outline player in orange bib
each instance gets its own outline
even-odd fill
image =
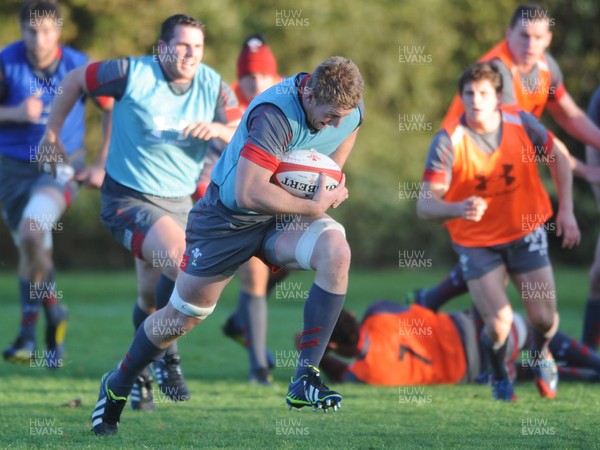
[[[573,212],[571,171],[568,150],[530,114],[501,107],[502,78],[497,68],[491,63],[479,63],[465,70],[459,81],[459,90],[466,113],[436,134],[429,150],[421,194],[417,203],[417,214],[423,220],[443,220],[449,232],[474,304],[481,315],[485,326],[481,341],[489,360],[493,375],[492,391],[495,399],[510,401],[516,398],[505,366],[506,344],[513,318],[512,309],[505,291],[504,281],[509,276],[520,293],[529,319],[533,327],[533,342],[530,350],[536,369],[536,384],[542,396],[551,398],[556,395],[558,374],[547,345],[558,327],[554,281],[547,251],[545,223],[552,214],[550,203],[538,175],[536,162],[549,165],[557,189],[559,204],[556,220],[556,234],[563,237],[563,247],[569,248],[579,243],[580,235]]]
[[[332,382],[358,382],[372,385],[395,386],[447,384],[466,382],[485,382],[488,377],[485,360],[478,337],[476,326],[470,312],[436,313],[417,305],[408,306],[386,300],[378,300],[369,305],[360,324],[353,313],[342,310],[328,345],[328,352],[321,361],[321,368]],[[557,332],[548,345],[559,363],[560,379],[596,382],[600,381],[600,356],[585,346],[563,333]],[[506,361],[510,378],[527,379],[531,374],[531,362],[521,358],[532,335],[530,328],[520,314],[516,312],[507,341]],[[335,357],[332,353],[348,358],[353,358],[351,362],[347,363]]]
[[[600,149],[600,127],[587,117],[568,92],[563,81],[563,75],[557,62],[547,51],[551,42],[554,20],[543,7],[533,4],[519,5],[513,13],[504,39],[480,58],[479,62],[492,62],[497,66],[503,80],[501,102],[508,107],[525,111],[534,115],[539,119],[544,111],[548,111],[558,125],[573,138],[596,149]],[[415,290],[412,296],[417,303],[436,310],[453,297],[465,293],[467,289],[459,264],[453,268],[448,277],[432,288]],[[597,333],[587,332],[589,345],[595,339],[600,343],[600,304],[598,290],[594,288],[594,280],[600,279],[600,276],[593,275],[586,313],[586,329],[595,329]],[[600,154],[596,150],[588,151],[589,167],[574,158],[570,160],[575,174],[592,183],[598,183],[598,174],[596,166],[600,165]],[[442,123],[442,129],[459,117],[464,111],[464,106],[456,95]],[[591,273],[600,273],[599,269]]]
[[[474,332],[473,322],[466,317],[455,317],[445,314],[437,314],[425,308],[415,305],[410,308],[392,303],[376,302],[367,310],[353,349],[344,355],[344,343],[338,341],[334,330],[329,347],[345,356],[359,356],[346,367],[347,372],[341,377],[335,375],[336,371],[331,360],[322,362],[323,369],[328,376],[333,375],[334,379],[354,380],[369,384],[391,386],[421,384],[453,384],[467,379],[467,358],[457,323],[465,323],[470,322]],[[479,371],[479,367],[471,367],[470,381]]]
[[[557,62],[547,51],[552,39],[552,28],[555,21],[543,7],[533,4],[518,6],[512,16],[504,39],[480,58],[478,62],[492,62],[498,67],[504,83],[501,102],[515,109],[523,110],[532,114],[539,119],[545,110],[549,112],[560,127],[577,140],[585,143],[600,144],[600,131],[575,102],[564,85],[563,75]],[[456,95],[442,123],[442,129],[462,114],[464,109],[459,97]]]

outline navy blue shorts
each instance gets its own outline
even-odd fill
[[[30,199],[35,192],[44,187],[51,187],[62,193],[68,207],[76,195],[79,187],[78,183],[72,180],[66,181],[55,179],[49,174],[39,171],[37,162],[22,161],[0,155],[0,200],[2,204],[2,214],[10,230],[15,232],[18,228],[24,210]],[[76,170],[83,168],[85,161],[85,155],[83,149],[69,155],[69,163]]]
[[[504,263],[509,274],[520,274],[530,272],[550,265],[548,254],[547,234],[542,225],[529,234],[519,239],[509,243],[490,247],[463,247],[453,242],[454,249],[458,255],[464,279],[468,281],[482,276]]]
[[[211,182],[204,197],[197,202],[190,213],[186,233],[186,248],[181,267],[184,272],[196,276],[233,275],[241,265],[253,256],[257,256],[265,261],[264,250],[265,244],[273,234],[277,233],[275,216],[237,214],[223,205],[219,198],[218,188]]]
[[[115,239],[122,245],[133,253],[135,257],[142,259],[142,247],[143,241],[149,230],[161,217],[168,215],[174,219],[184,231],[188,215],[192,205],[191,196],[172,198],[164,198],[142,193],[122,185],[113,180],[107,173],[101,189],[102,206],[100,215],[101,221]]]

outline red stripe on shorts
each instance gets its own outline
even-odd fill
[[[134,232],[132,239],[131,246],[132,251],[135,257],[143,260],[142,251],[142,247],[145,237],[145,236],[140,230],[136,229]]]
[[[315,328],[303,331],[301,334],[301,336],[304,336],[308,334],[320,332],[322,328],[318,327],[316,328]]]
[[[299,347],[300,351],[301,350],[305,348],[318,345],[318,339],[314,339],[309,341],[301,343]]]
[[[189,260],[189,256],[186,254],[184,254],[180,266],[180,270],[183,270],[181,271],[186,272],[188,266]]]

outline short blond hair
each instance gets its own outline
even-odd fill
[[[361,100],[364,87],[364,82],[357,66],[349,59],[339,56],[333,56],[323,61],[313,72],[307,83],[307,87],[318,105],[330,104],[342,109],[352,109],[357,107]]]

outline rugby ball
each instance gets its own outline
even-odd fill
[[[327,156],[312,149],[310,150],[293,150],[289,152],[282,158],[278,167],[274,173],[272,180],[275,184],[281,187],[289,193],[297,197],[309,199],[313,197],[318,186],[319,178],[319,174],[322,172],[326,174],[326,189],[330,190],[335,188],[342,179],[342,172],[337,163]]]

